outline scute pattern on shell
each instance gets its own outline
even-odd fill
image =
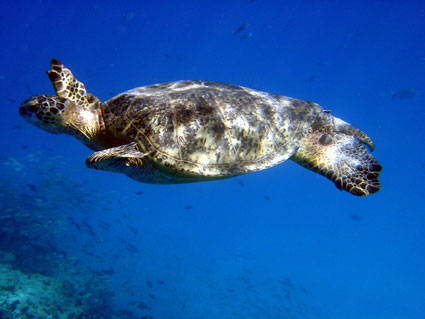
[[[102,108],[106,127],[122,138],[123,142],[137,142],[141,152],[148,153],[153,161],[184,174],[208,176],[230,176],[265,169],[286,160],[295,152],[311,129],[311,124],[322,109],[316,104],[311,102],[274,95],[233,85],[201,81],[179,81],[148,86],[131,90],[121,94],[106,102]]]

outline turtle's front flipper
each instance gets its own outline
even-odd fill
[[[133,142],[128,144],[99,151],[94,153],[86,159],[86,167],[94,169],[122,173],[135,180],[141,182],[153,184],[163,184],[186,183],[196,182],[208,180],[215,180],[228,177],[215,177],[207,178],[196,175],[184,174],[184,172],[179,172],[173,169],[154,162],[150,158],[150,153],[139,152],[137,143]]]
[[[64,66],[61,62],[55,59],[51,59],[51,70],[47,72],[50,79],[58,96],[66,99],[71,101],[80,106],[87,107],[91,104],[93,99],[91,95],[87,94],[84,84],[75,79],[71,71]]]
[[[338,189],[343,189],[354,195],[363,196],[377,192],[380,188],[380,183],[378,179],[379,174],[382,168],[373,156],[371,156],[361,142],[355,137],[342,132],[324,133],[319,131],[315,131],[307,136],[303,144],[296,152],[291,159],[305,167],[314,171],[324,176],[333,181]]]
[[[119,146],[96,152],[89,156],[86,160],[86,167],[101,170],[124,173],[131,169],[136,168],[143,169],[145,164],[144,157],[149,154],[140,152],[137,148],[137,143],[132,142],[128,144]]]

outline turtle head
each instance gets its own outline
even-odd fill
[[[98,98],[91,94],[87,93],[84,84],[75,79],[71,71],[64,66],[59,60],[52,59],[51,64],[51,68],[47,73],[57,95],[43,95],[31,97],[23,102],[19,109],[20,114],[29,122],[49,132],[56,134],[65,133],[76,137],[89,147],[93,149],[99,149],[99,144],[98,135],[105,130],[101,110],[101,103]]]
[[[382,168],[378,162],[368,151],[365,146],[366,144],[371,152],[374,148],[374,143],[366,134],[341,119],[332,116],[327,112],[323,112],[313,125],[312,130],[306,137],[302,145],[293,156],[294,160],[303,166],[316,172],[324,176],[333,181],[338,189],[347,191],[356,196],[365,196],[377,192],[380,188],[379,175]]]
[[[19,109],[20,115],[26,120],[32,124],[46,131],[56,134],[64,133],[63,119],[67,100],[58,96],[44,95],[39,96],[34,96],[29,98],[22,103]]]
[[[24,101],[19,108],[19,112],[22,117],[30,123],[50,133],[59,134],[63,133],[75,136],[85,144],[92,148],[92,144],[95,142],[95,138],[102,128],[102,121],[100,109],[100,103],[98,99],[91,95],[87,98],[91,102],[88,107],[77,104],[73,101],[59,96],[45,95],[31,97]]]

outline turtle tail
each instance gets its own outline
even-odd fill
[[[324,176],[333,181],[338,189],[347,191],[356,196],[366,196],[380,190],[380,183],[378,179],[382,167],[363,145],[364,142],[373,149],[373,143],[370,139],[366,141],[364,139],[360,140],[355,136],[346,134],[346,132],[340,132],[324,133],[320,131],[312,131],[306,138],[303,144],[296,152],[291,159],[308,169],[312,170]]]

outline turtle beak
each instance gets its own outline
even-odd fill
[[[27,114],[27,108],[23,106],[22,105],[19,109],[19,112],[21,116],[25,117]]]
[[[19,112],[22,117],[29,121],[35,117],[38,110],[39,112],[40,108],[37,97],[31,97],[23,102],[19,108]]]

